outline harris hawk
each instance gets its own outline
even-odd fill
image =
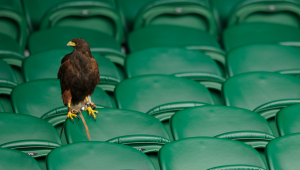
[[[94,114],[99,112],[93,110],[96,106],[91,100],[91,96],[100,80],[100,76],[98,66],[98,64],[92,55],[90,49],[88,42],[81,38],[75,38],[68,42],[67,46],[71,46],[75,48],[70,54],[66,54],[61,61],[61,65],[58,72],[58,79],[60,79],[61,91],[63,102],[65,106],[68,106],[68,111],[67,118],[70,118],[73,122],[73,117],[78,118],[77,113],[79,113],[81,108],[84,107],[89,113],[89,117],[93,116],[94,120],[96,120],[96,115]]]

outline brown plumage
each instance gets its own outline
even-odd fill
[[[99,70],[98,68],[98,64],[92,55],[90,49],[88,42],[87,42],[81,38],[76,38],[71,40],[68,44],[68,46],[74,46],[74,51],[69,54],[65,55],[61,62],[61,66],[58,72],[58,79],[60,79],[61,91],[63,101],[64,105],[71,104],[72,109],[79,109],[74,107],[74,106],[78,105],[84,101],[85,99],[93,94],[95,88],[99,82],[100,78]]]

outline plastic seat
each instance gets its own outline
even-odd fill
[[[109,170],[118,169],[128,169],[151,170],[155,170],[152,163],[146,155],[139,151],[128,146],[108,143],[104,142],[81,142],[64,146],[56,149],[51,152],[47,158],[47,170],[62,170],[69,169],[76,170],[87,169],[91,170],[106,169],[111,169]]]
[[[0,29],[1,27],[0,33],[6,35],[10,37],[20,46],[23,51],[24,49],[27,41],[28,33],[27,26],[27,22],[25,18],[22,13],[23,13],[21,2],[20,0],[1,0],[0,5]]]
[[[270,142],[266,149],[267,149],[266,152],[269,164],[269,169],[272,170],[282,170],[297,169],[300,165],[299,159],[298,159],[300,155],[299,156],[300,151],[299,146],[300,134],[291,134],[293,135],[289,135],[278,138]]]
[[[22,152],[10,149],[4,149],[0,148],[0,169],[18,170],[22,169],[23,170],[41,170],[40,166],[39,165],[36,160],[35,160],[31,157],[30,156],[23,153]]]
[[[197,51],[193,51],[182,48],[175,48],[161,47],[159,48],[155,48],[147,49],[139,51],[132,53],[127,57],[125,67],[127,74],[128,78],[142,75],[159,74],[173,75],[179,77],[188,78],[200,82],[208,88],[216,89],[220,91],[222,84],[225,80],[222,76],[222,74],[217,65],[210,57],[202,53]]]
[[[73,27],[84,28],[103,32],[117,40],[120,44],[124,37],[121,18],[116,8],[114,0],[93,0],[89,1],[75,0],[53,0],[45,3],[38,0],[23,0],[26,15],[29,20],[31,32],[38,30],[38,28],[41,30],[49,28],[62,27]]]
[[[86,40],[89,44],[90,48],[92,52],[97,52],[104,56],[108,58],[112,61],[121,65],[124,65],[125,55],[121,51],[120,45],[111,37],[104,33],[97,31],[79,28],[71,27],[73,28],[55,28],[39,31],[31,35],[29,39],[28,46],[30,54],[35,54],[39,52],[47,51],[55,49],[66,49],[70,50],[70,47],[66,47],[67,42],[74,38],[82,38]]]
[[[300,127],[299,121],[300,119],[299,111],[300,107],[300,104],[296,104],[296,105],[289,106],[280,110],[276,116],[276,122],[280,136],[283,136],[296,133],[300,133],[299,127]]]
[[[261,71],[278,72],[284,74],[289,74],[297,76],[300,76],[300,65],[297,63],[300,63],[299,52],[300,54],[300,49],[294,47],[284,46],[273,44],[255,44],[246,46],[234,49],[227,54],[227,59],[226,66],[228,75],[231,76],[237,75],[243,73]]]
[[[66,120],[67,108],[63,103],[61,96],[61,91],[60,84],[59,80],[55,79],[44,79],[42,80],[37,80],[28,82],[18,86],[14,89],[11,95],[11,99],[14,111],[16,113],[34,116],[42,119],[46,120],[56,128],[59,133],[61,130],[62,124]],[[112,107],[112,103],[108,95],[100,88],[96,87],[92,96],[92,102],[99,106]]]
[[[221,49],[216,39],[216,38],[204,31],[198,30],[197,29],[180,26],[164,25],[152,25],[135,31],[130,34],[128,40],[128,46],[131,53],[141,50],[149,48],[158,47],[180,47],[194,50],[198,50],[209,56],[220,63],[221,65],[225,65],[225,53]]]
[[[53,149],[61,146],[61,141],[59,136],[54,127],[52,126],[46,121],[32,116],[12,113],[1,113],[0,116],[1,131],[0,138],[0,148],[15,149],[23,152],[43,162],[48,153]],[[18,162],[23,160],[15,161]]]
[[[61,60],[65,55],[71,53],[73,49],[60,49],[56,50],[47,51],[43,52],[32,55],[26,58],[23,65],[23,72],[26,82],[34,80],[49,78],[57,78],[57,74],[60,66]],[[100,53],[91,53],[94,57],[99,65],[100,78],[100,82],[98,86],[102,88],[103,90],[113,92],[115,87],[121,80],[119,73],[115,65],[108,59],[98,54]],[[48,63],[46,64],[40,64],[42,63]]]
[[[230,26],[245,22],[249,23],[250,22],[255,22],[274,23],[281,24],[298,28],[300,27],[299,16],[300,18],[300,5],[299,1],[295,0],[245,0],[239,2],[231,12],[228,22],[227,26],[230,27]]]
[[[217,35],[217,29],[216,24],[213,13],[211,9],[207,0],[155,0],[150,3],[144,6],[140,11],[135,21],[134,30],[137,30],[150,25],[175,25],[188,27],[193,28],[207,32],[215,36]]]
[[[222,87],[223,87],[223,97],[227,106],[231,106],[248,109],[260,114],[262,116],[269,121],[275,136],[278,136],[278,134],[274,119],[277,112],[282,108],[300,102],[300,79],[296,77],[288,75],[282,75],[278,73],[264,72],[255,72],[251,73],[246,73],[232,77],[226,80]]]
[[[300,36],[300,29],[280,24],[269,23],[257,22],[251,23],[242,23],[238,25],[233,26],[226,29],[223,34],[223,43],[227,52],[235,48],[240,47],[245,45],[256,44],[263,44],[278,43],[282,44],[295,46],[299,46]]]
[[[162,170],[181,170],[185,169],[194,170],[207,170],[230,169],[247,169],[264,170],[266,166],[258,152],[249,146],[243,143],[237,141],[207,137],[200,137],[196,138],[192,138],[184,139],[172,142],[163,146],[160,152],[159,151],[160,166]]]
[[[169,130],[169,125],[168,121],[173,114],[178,111],[189,107],[193,107],[200,106],[208,104],[215,104],[208,90],[201,84],[187,79],[164,75],[148,75],[146,76],[140,76],[132,78],[125,80],[118,84],[115,90],[115,95],[118,108],[123,109],[132,110],[142,112],[153,116],[163,122],[167,130]]]
[[[167,132],[163,125],[160,121],[153,117],[139,112],[117,109],[112,109],[104,108],[102,109],[97,109],[98,113],[96,122],[89,118],[88,114],[82,114],[86,121],[91,139],[91,141],[106,141],[112,143],[123,144],[131,146],[147,154],[157,168],[159,167],[157,157],[157,153],[164,144],[169,142],[169,137]],[[84,141],[88,141],[85,128],[81,121],[74,121],[74,122],[67,120],[65,126],[65,133],[68,143],[74,143]]]

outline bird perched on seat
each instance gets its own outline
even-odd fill
[[[68,111],[67,118],[70,118],[73,122],[73,117],[78,118],[77,113],[79,113],[83,105],[89,113],[90,117],[93,116],[94,120],[96,120],[96,115],[94,114],[99,112],[92,110],[92,106],[95,110],[96,106],[91,100],[91,96],[93,93],[95,88],[99,82],[100,78],[98,64],[92,55],[90,49],[88,42],[81,38],[75,38],[68,42],[67,46],[71,46],[75,49],[69,54],[65,55],[61,61],[61,65],[58,72],[58,79],[60,79],[61,91],[63,102],[65,106],[68,106]]]

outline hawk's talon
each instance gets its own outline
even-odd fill
[[[78,122],[79,121],[79,117],[75,114],[74,115],[75,111],[73,110],[71,111],[69,111],[67,115],[67,118],[71,119],[72,123],[74,123],[73,117],[78,118]]]
[[[89,115],[89,117],[93,116],[94,120],[96,120],[96,116],[95,113],[98,114],[98,111],[91,110],[93,109],[89,106],[89,107],[86,108],[85,111],[88,111]]]

